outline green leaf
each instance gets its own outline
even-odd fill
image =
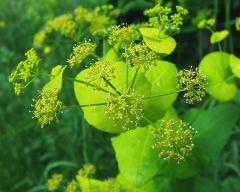
[[[224,52],[214,52],[205,56],[201,61],[199,65],[199,69],[201,73],[206,76],[207,83],[206,88],[207,92],[214,97],[220,101],[227,101],[232,100],[235,96],[237,92],[237,86],[234,79],[232,78],[233,74],[230,67],[230,55]]]
[[[213,44],[220,42],[226,38],[229,34],[229,31],[227,30],[223,30],[221,31],[213,32],[210,38],[210,43]]]
[[[228,140],[231,134],[232,129],[236,123],[239,117],[239,109],[235,106],[231,104],[221,104],[207,111],[201,113],[192,125],[199,133],[193,138],[194,148],[193,155],[195,155],[200,162],[200,159],[207,161],[217,156],[224,146]]]
[[[160,192],[158,191],[170,192],[171,190],[170,185],[170,181],[169,179],[164,177],[160,177],[153,179],[149,181],[145,184],[139,187],[132,185],[125,179],[123,175],[119,174],[117,178],[118,183],[120,183],[123,187],[124,185],[124,191],[129,192]]]
[[[59,65],[58,65],[52,69],[50,81],[42,88],[45,89],[56,89],[61,90],[62,86],[62,76],[64,71],[66,67],[66,64],[65,66]]]
[[[151,82],[151,89],[147,95],[145,96],[150,96],[162,94],[166,96],[162,96],[149,99],[146,99],[146,104],[145,115],[151,120],[155,122],[161,118],[162,117],[158,115],[160,114],[164,115],[163,114],[170,108],[177,97],[176,87],[178,82],[177,77],[178,71],[175,65],[174,64],[167,61],[156,61],[156,66],[152,66],[146,73],[145,75],[148,81]]]
[[[134,86],[134,89],[137,94],[147,96],[159,94],[163,93],[165,94],[171,91],[176,90],[177,80],[177,69],[175,65],[166,61],[157,61],[157,66],[152,67],[145,73],[144,69],[141,68],[138,73]],[[96,106],[86,107],[82,108],[84,113],[84,116],[88,123],[99,129],[103,131],[116,133],[123,131],[122,127],[114,125],[112,121],[106,114],[106,109],[104,105],[100,106]],[[162,117],[167,110],[171,107],[177,96],[177,93],[172,94],[156,98],[144,99],[144,115],[150,119],[156,121]],[[95,90],[90,86],[76,82],[74,82],[74,87],[76,98],[80,105],[102,103],[106,102],[108,95],[107,93],[97,90]],[[115,74],[116,78],[110,82],[121,92],[126,90],[126,63],[120,62],[113,62],[112,64],[115,68]],[[77,75],[76,79],[86,81],[88,77],[88,70],[90,69],[85,69]],[[137,68],[128,66],[129,76],[129,86],[131,82]],[[140,124],[140,126],[144,126],[148,123],[143,120]],[[110,87],[106,87],[102,86],[109,91],[114,92]]]
[[[77,175],[76,178],[78,182],[82,192],[98,192],[103,191],[104,187],[104,183],[102,181],[95,179],[88,178]]]
[[[230,66],[233,73],[236,77],[240,78],[240,58],[239,58],[232,54],[231,56],[230,54]]]
[[[161,53],[168,54],[172,53],[176,46],[176,42],[173,38],[162,33],[159,29],[155,28],[140,28],[140,33],[142,34],[143,38],[144,41],[149,48],[154,51],[158,53]]]
[[[104,105],[102,106],[96,106],[86,107],[82,108],[84,113],[84,116],[88,123],[99,129],[103,131],[116,133],[117,132],[122,132],[123,130],[121,126],[117,126],[113,124],[112,120],[106,115],[106,109]],[[108,99],[109,94],[98,90],[93,89],[93,87],[82,84],[74,81],[74,87],[76,98],[80,105],[92,104],[97,103],[102,103],[106,102],[107,97]],[[113,62],[112,64],[115,68],[115,75],[117,77],[110,82],[121,92],[126,89],[126,64],[122,62]],[[140,70],[138,74],[134,88],[137,94],[143,95],[150,89],[151,85],[146,79],[143,74],[143,71]],[[90,69],[85,69],[77,75],[76,79],[85,81],[88,77],[88,70]],[[129,66],[129,81],[132,80],[136,69]],[[109,91],[114,92],[110,87],[103,86],[103,88]]]
[[[153,140],[151,136],[152,128],[153,127],[149,126],[144,128],[138,128],[134,130],[123,133],[116,137],[112,138],[112,144],[114,148],[120,172],[129,183],[134,186],[139,187],[143,185],[153,178],[158,172],[158,155],[157,151],[152,149]]]

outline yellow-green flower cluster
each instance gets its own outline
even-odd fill
[[[78,183],[76,181],[72,181],[68,183],[66,188],[65,192],[77,192],[77,191],[79,187]]]
[[[98,87],[100,87],[104,82],[105,86],[109,86],[108,85],[107,81],[108,82],[113,79],[115,78],[115,73],[114,75],[115,69],[115,68],[110,62],[106,60],[101,60],[103,61],[99,61],[89,67],[88,72],[88,82],[91,83],[95,84]]]
[[[78,175],[84,177],[93,177],[91,176],[95,175],[96,171],[96,169],[94,165],[89,164],[85,164],[82,169],[81,168],[78,172]]]
[[[180,28],[183,24],[183,18],[188,14],[188,10],[184,8],[181,6],[176,6],[176,11],[173,10],[169,7],[164,7],[159,4],[156,5],[156,6],[152,8],[145,11],[144,14],[149,17],[149,22],[150,26],[155,27],[160,27],[163,31],[164,33],[169,35],[173,35],[178,32],[179,32]]]
[[[137,126],[139,122],[143,117],[143,101],[142,96],[137,95],[133,90],[125,90],[121,95],[117,96],[110,95],[107,99],[106,109],[106,113],[107,115],[113,122],[116,125],[122,126],[123,130],[129,130]]]
[[[61,183],[63,179],[63,175],[61,174],[53,174],[51,178],[49,179],[48,180],[48,191],[53,192],[57,190],[60,186]]]
[[[193,136],[196,132],[193,128],[186,123],[181,120],[175,120],[171,119],[166,121],[162,120],[160,125],[159,128],[155,128],[152,133],[153,138],[154,140],[153,149],[158,149],[160,150],[159,157],[160,158],[164,160],[176,160],[178,163],[186,158],[190,154],[192,150],[194,145],[192,140]]]
[[[240,17],[237,17],[235,22],[235,26],[237,31],[240,31]]]
[[[101,192],[121,192],[126,191],[122,189],[124,188],[116,181],[116,179],[111,178],[104,181],[103,190],[102,188]]]
[[[72,14],[64,14],[60,16],[59,16],[48,22],[45,29],[47,33],[50,33],[54,31],[58,32],[62,35],[67,37],[71,37],[76,33],[77,25],[73,18]]]
[[[0,29],[5,27],[6,24],[5,21],[1,20],[0,21]]]
[[[148,48],[146,44],[142,43],[143,44],[134,44],[130,46],[130,47],[125,50],[125,53],[123,53],[123,57],[127,60],[129,61],[131,66],[143,66],[145,70],[148,70],[151,65],[155,65],[155,62],[157,58],[157,54],[153,51]]]
[[[206,92],[204,87],[206,83],[206,79],[205,78],[197,69],[196,67],[195,71],[191,66],[190,70],[180,70],[178,74],[179,82],[177,86],[178,91],[184,91],[184,98],[186,98],[186,103],[191,104],[201,101],[204,96],[205,98]]]
[[[96,44],[92,43],[89,41],[84,41],[86,42],[76,44],[73,48],[73,51],[68,60],[69,65],[72,67],[74,67],[80,65],[83,61],[85,59],[89,56],[95,54]]]
[[[85,22],[89,24],[89,29],[91,33],[90,34],[103,36],[107,34],[107,28],[115,24],[116,20],[115,19],[119,14],[120,13],[118,9],[113,9],[115,8],[111,5],[102,5],[104,6],[99,6],[94,9],[95,10],[88,9],[81,7],[76,8],[74,12],[76,20],[76,21],[81,22],[85,21]]]
[[[31,49],[25,53],[25,55],[27,58],[23,61],[19,62],[19,63],[15,71],[11,73],[9,78],[9,82],[13,84],[14,86],[15,93],[18,95],[22,93],[24,88],[30,83],[32,79],[36,77],[39,70],[40,59],[34,49]]]
[[[36,117],[41,127],[42,129],[44,125],[49,124],[53,121],[56,120],[57,120],[57,113],[62,111],[64,107],[63,103],[58,99],[58,89],[43,89],[40,94],[40,96],[38,100],[34,101],[35,102],[33,106],[34,108],[34,117]]]
[[[207,29],[211,31],[213,30],[213,26],[216,24],[216,20],[213,18],[209,18],[211,19],[207,19],[201,20],[198,24],[198,28],[201,29]]]
[[[33,39],[33,43],[35,47],[39,48],[40,46],[41,48],[45,40],[47,35],[46,32],[47,31],[41,30],[43,31],[38,31],[40,32],[36,33]]]
[[[138,39],[139,39],[140,36],[138,32],[134,29],[128,26],[116,26],[118,27],[113,27],[110,32],[110,34],[108,38],[108,41],[110,45],[113,45],[117,44],[121,46],[126,46],[130,44],[132,42]]]

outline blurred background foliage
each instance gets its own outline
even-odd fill
[[[110,3],[120,8],[123,13],[119,19],[119,23],[129,23],[146,20],[143,15],[143,11],[160,1],[134,0],[70,0],[43,0],[39,1],[33,0],[0,0],[0,20],[5,21],[5,26],[0,29],[0,192],[7,192],[16,191],[20,192],[35,191],[41,186],[38,185],[46,183],[47,178],[53,169],[58,171],[71,178],[82,165],[86,163],[91,163],[97,166],[97,176],[100,178],[105,178],[117,175],[117,166],[110,140],[111,135],[99,131],[93,128],[85,122],[80,111],[68,111],[64,114],[61,122],[52,126],[41,129],[35,120],[32,119],[32,114],[26,111],[31,111],[32,98],[36,97],[37,93],[33,92],[29,88],[22,97],[15,96],[11,86],[8,84],[8,76],[22,58],[27,49],[32,48],[32,40],[35,33],[39,31],[46,21],[54,17],[72,10],[77,6],[81,5],[91,7],[103,4]],[[177,49],[168,59],[177,64],[180,69],[192,65],[197,65],[200,59],[207,53],[216,49],[216,47],[209,44],[209,32],[199,31],[196,26],[199,21],[206,17],[213,17],[217,18],[218,27],[228,29],[231,34],[230,38],[224,43],[224,50],[235,53],[239,56],[240,47],[239,40],[239,33],[235,29],[235,18],[239,15],[240,1],[236,0],[213,0],[211,1],[205,0],[199,1],[181,0],[177,1],[170,1],[167,3],[178,3],[186,7],[190,13],[184,26],[180,34],[175,37],[178,43]],[[240,139],[239,134],[233,136],[225,148],[220,157],[216,157],[216,175],[213,177],[220,178],[230,176],[240,175],[239,168],[239,155]],[[74,97],[68,97],[71,93],[72,88],[71,85],[67,85],[64,90],[65,96],[72,99],[71,103],[76,102]],[[180,99],[177,103],[178,113],[182,111],[187,107]],[[36,82],[32,85],[36,91],[41,89],[43,82]],[[230,179],[225,181],[226,185],[236,185],[236,183]],[[53,57],[51,62],[56,63]]]

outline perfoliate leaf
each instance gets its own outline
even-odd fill
[[[159,29],[155,28],[140,28],[140,33],[142,34],[143,38],[144,41],[149,48],[154,51],[158,53],[171,54],[175,48],[176,46],[176,42],[173,38],[162,33]]]
[[[50,81],[42,88],[45,89],[56,89],[61,90],[62,86],[62,76],[64,71],[66,67],[66,64],[65,66],[59,65],[58,65],[52,69]]]
[[[158,152],[152,149],[153,142],[151,134],[152,130],[151,126],[143,128],[138,128],[134,130],[123,133],[116,137],[112,138],[112,142],[115,152],[118,163],[118,165],[120,172],[129,183],[134,186],[139,187],[143,185],[153,178],[157,174],[158,170]]]
[[[228,101],[234,98],[237,92],[237,86],[234,79],[232,78],[233,74],[230,67],[230,56],[228,53],[222,52],[214,52],[205,56],[201,61],[199,65],[199,69],[202,74],[205,75],[207,83],[206,88],[207,92],[211,95],[217,99],[221,101]]]
[[[226,38],[228,36],[229,32],[228,30],[222,30],[224,31],[219,31],[212,33],[211,37],[210,38],[210,43],[213,44],[220,42]]]
[[[230,54],[230,66],[233,73],[236,77],[240,78],[240,58],[239,58],[232,54],[231,56]]]

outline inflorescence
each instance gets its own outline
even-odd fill
[[[213,18],[209,18],[211,19],[205,19],[201,20],[198,24],[198,28],[201,29],[207,29],[211,31],[213,31],[213,28],[216,23],[216,20]]]
[[[85,164],[82,169],[81,168],[78,172],[78,175],[83,177],[87,177],[89,178],[95,175],[96,171],[96,167],[94,165],[90,164]]]
[[[140,34],[136,30],[129,26],[119,25],[121,26],[116,26],[111,28],[110,33],[108,39],[109,44],[112,45],[118,44],[119,45],[122,47],[128,46],[131,43],[140,38]]]
[[[115,78],[115,73],[114,75],[115,69],[115,68],[109,61],[103,60],[101,61],[99,61],[89,67],[88,76],[88,82],[90,83],[92,83],[97,86],[95,87],[100,87],[103,82],[105,86],[108,86],[110,84],[106,83]]]
[[[169,35],[173,35],[179,32],[180,30],[180,26],[184,25],[183,24],[183,19],[188,13],[187,9],[184,8],[180,6],[176,6],[176,12],[172,12],[174,11],[169,7],[164,7],[159,4],[154,7],[145,11],[144,14],[149,17],[149,22],[150,26],[154,27],[159,28],[166,34]]]
[[[63,179],[63,175],[61,174],[53,174],[51,178],[49,179],[48,180],[48,191],[52,192],[56,191],[59,187]]]
[[[19,62],[19,63],[15,71],[10,74],[9,81],[11,83],[14,85],[14,90],[16,94],[16,95],[20,95],[23,91],[23,89],[27,86],[29,82],[36,77],[39,70],[40,59],[34,49],[31,49],[25,53],[25,55],[27,58],[23,61]]]
[[[190,154],[192,150],[194,145],[192,139],[194,134],[196,134],[196,131],[188,124],[181,120],[175,120],[171,119],[169,120],[162,120],[160,125],[159,128],[155,128],[152,133],[153,138],[154,140],[153,149],[158,149],[160,150],[159,157],[160,158],[164,160],[176,160],[178,163],[183,160]]]
[[[86,42],[76,44],[73,48],[73,51],[69,58],[67,62],[68,62],[71,67],[74,67],[80,65],[83,61],[85,59],[89,56],[95,54],[96,46],[97,45],[89,41],[84,41]]]
[[[186,99],[186,103],[191,104],[192,104],[195,102],[203,101],[202,100],[202,98],[205,97],[206,93],[205,89],[206,79],[199,71],[198,72],[196,67],[195,71],[191,66],[190,70],[185,70],[187,69],[181,70],[180,70],[178,74],[179,82],[177,86],[178,91],[185,91],[184,96]]]
[[[149,49],[145,43],[140,43],[142,44],[133,44],[127,49],[126,50],[124,54],[123,52],[123,57],[127,60],[129,61],[131,66],[139,66],[137,67],[143,66],[145,70],[148,70],[150,66],[155,64],[155,60],[158,58],[157,53]]]
[[[33,107],[34,107],[34,111],[33,113],[35,118],[37,118],[42,129],[45,124],[50,124],[52,121],[57,120],[57,113],[62,112],[63,108],[64,110],[64,106],[63,104],[58,98],[58,89],[45,89],[41,91],[39,99],[35,101],[35,99]]]
[[[126,90],[119,96],[114,96],[110,95],[107,100],[106,111],[106,113],[113,122],[117,125],[121,125],[124,131],[129,130],[133,127],[136,127],[141,119],[143,118],[143,98],[135,93],[134,90]]]

